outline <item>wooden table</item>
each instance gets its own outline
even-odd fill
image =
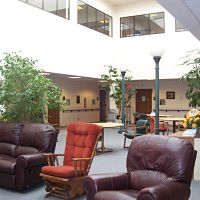
[[[163,114],[159,114],[159,117],[173,117],[175,115]],[[151,114],[147,114],[147,117],[151,117],[151,116]],[[155,115],[152,116],[153,117],[155,117]]]
[[[195,149],[195,145],[194,147],[195,143],[195,138],[200,138],[200,135],[190,136],[192,135],[183,135],[184,131],[178,131],[178,132],[168,135],[170,137],[176,137],[177,138],[186,140],[190,142],[193,146]],[[194,173],[192,179],[194,180]]]
[[[196,136],[187,135],[183,135],[184,131],[178,131],[178,132],[171,134],[167,135],[170,137],[175,137],[180,139],[184,139],[188,141],[194,146],[194,139],[196,138],[200,138],[199,136],[195,135]]]
[[[176,131],[176,122],[183,122],[184,120],[184,118],[182,117],[160,117],[159,120],[162,121],[172,121],[173,123],[173,133],[177,132]]]
[[[109,148],[106,148],[105,146],[104,131],[105,128],[115,128],[123,126],[123,124],[121,123],[110,122],[106,123],[93,123],[98,125],[102,128],[101,135],[101,147],[96,150],[96,152],[100,154],[101,153],[111,152],[113,150]]]

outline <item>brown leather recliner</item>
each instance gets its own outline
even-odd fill
[[[57,139],[58,132],[50,125],[39,124],[35,124],[7,123],[0,123],[0,186],[18,190],[22,190],[24,189],[42,182],[40,175],[39,177],[40,171],[42,166],[47,165],[47,160],[45,156],[43,156],[43,152],[54,152]]]
[[[187,141],[171,137],[152,135],[148,135],[146,136],[136,137],[132,142],[128,152],[127,161],[127,173],[115,174],[92,175],[87,177],[84,182],[84,187],[87,194],[87,199],[90,200],[188,200],[190,195],[190,186],[195,162],[196,156],[196,152],[191,144]]]

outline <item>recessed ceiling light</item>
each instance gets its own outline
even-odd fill
[[[105,82],[109,82],[106,80],[99,80],[99,82],[104,83]]]
[[[41,75],[45,76],[49,76],[51,74],[47,72],[41,72]]]
[[[70,76],[67,78],[74,79],[80,79],[82,77],[74,76]]]

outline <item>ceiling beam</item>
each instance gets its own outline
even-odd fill
[[[179,21],[195,36],[199,41],[200,39],[200,12],[197,11],[197,8],[200,8],[200,1],[198,0],[156,0],[169,12]]]

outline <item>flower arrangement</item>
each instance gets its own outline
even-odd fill
[[[186,114],[183,125],[185,129],[186,127],[187,129],[194,128],[199,128],[200,126],[200,111],[196,109],[195,110],[196,110],[195,113],[193,109],[193,111],[188,112],[188,114]]]

